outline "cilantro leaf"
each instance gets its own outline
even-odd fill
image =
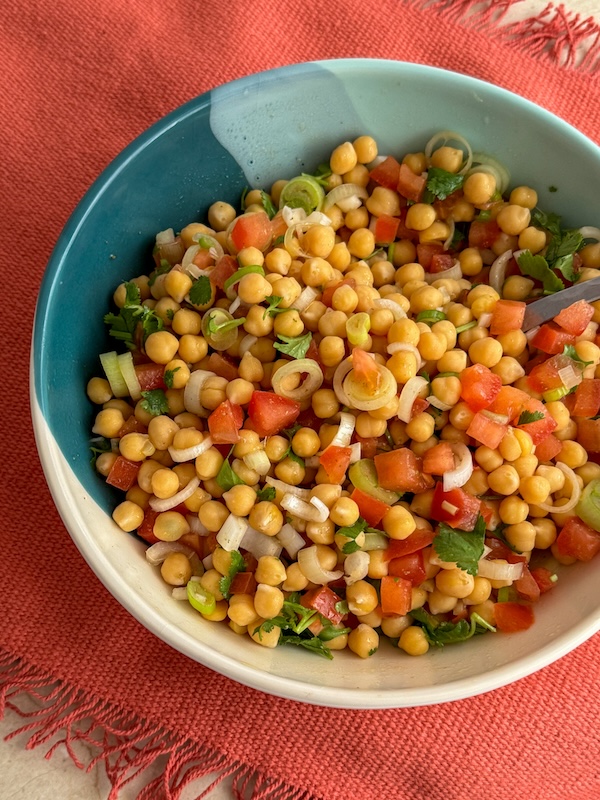
[[[269,220],[273,218],[277,212],[275,207],[270,196],[266,192],[260,191],[261,203],[265,211],[269,217]]]
[[[507,526],[505,523],[501,523],[498,527],[492,531],[489,531],[489,537],[497,539],[500,541],[509,549],[517,554],[521,554],[522,551],[517,549],[509,542],[504,533],[504,531]]]
[[[126,282],[125,284],[126,296],[125,300],[124,307],[137,306],[141,306],[141,294],[139,289],[135,283],[131,282]]]
[[[302,428],[301,424],[296,422],[289,428],[283,429],[281,432],[286,435],[289,440],[291,441],[294,435]]]
[[[324,162],[324,163],[319,164],[313,176],[322,186],[327,187],[329,178],[332,174],[332,171],[328,163]]]
[[[171,370],[165,370],[163,377],[164,382],[167,388],[173,388],[173,381],[175,373],[180,370],[180,367],[176,367]]]
[[[132,282],[125,282],[126,295],[124,304],[118,314],[109,313],[104,316],[104,323],[111,326],[108,334],[125,343],[128,348],[132,350],[136,349],[136,331],[139,323],[142,327],[144,340],[152,333],[163,329],[163,321],[148,307],[140,304],[141,298],[139,288]]]
[[[293,309],[288,308],[280,308],[278,307],[283,298],[276,295],[266,296],[265,300],[268,304],[268,306],[265,310],[263,316],[263,321],[269,315],[274,316],[278,314],[287,312]]]
[[[584,361],[579,355],[573,345],[564,345],[563,355],[567,356],[584,368],[594,363],[591,361]]]
[[[279,615],[265,621],[255,629],[254,633],[260,637],[263,631],[268,633],[276,626],[282,630],[278,645],[290,644],[302,647],[329,659],[333,657],[330,650],[325,644],[324,640],[311,634],[307,629],[312,622],[320,617],[316,610],[307,608],[295,601],[300,597],[295,593],[284,601],[282,609]]]
[[[227,574],[220,579],[219,584],[219,589],[225,599],[229,599],[230,595],[230,590],[231,584],[235,575],[246,570],[246,564],[239,550],[233,550],[231,553],[231,560],[229,569]]]
[[[546,249],[545,258],[551,270],[559,270],[569,282],[576,282],[579,278],[579,274],[573,267],[573,256],[584,246],[584,239],[581,233],[575,229],[561,229],[561,217],[553,213],[546,213],[537,208],[532,211],[531,220],[533,225],[543,228],[551,234],[551,239]]]
[[[153,272],[150,277],[148,283],[149,287],[152,287],[156,281],[160,274],[165,274],[171,270],[171,264],[165,259],[161,259],[160,264]]]
[[[345,554],[350,554],[361,549],[356,541],[357,537],[367,529],[368,523],[360,516],[357,521],[351,526],[345,526],[338,529],[337,534],[350,540],[342,546],[342,552]]]
[[[298,359],[305,357],[312,340],[312,333],[308,332],[302,336],[292,337],[288,337],[282,334],[277,335],[283,341],[274,343],[274,348],[278,350],[282,353]]]
[[[484,552],[485,524],[484,518],[480,514],[473,531],[466,531],[452,528],[443,522],[439,524],[438,532],[433,541],[433,546],[440,559],[447,562],[455,562],[458,568],[463,570],[472,575],[477,575],[478,563]]]
[[[92,454],[90,461],[92,468],[95,468],[98,456],[105,452],[110,452],[112,448],[110,440],[104,437],[98,437],[90,440],[90,450]]]
[[[486,622],[476,613],[472,613],[470,622],[464,619],[454,623],[446,621],[441,621],[422,608],[411,610],[410,615],[422,628],[429,643],[440,648],[446,645],[465,641],[478,633],[483,633],[487,630],[495,632],[494,628]]]
[[[545,418],[544,412],[538,411],[533,411],[524,410],[520,415],[518,420],[517,425],[521,425],[526,424],[540,420]]]
[[[223,462],[219,471],[216,477],[217,484],[225,491],[229,491],[234,485],[245,485],[245,483],[235,472],[229,463],[229,458],[235,446],[232,446],[227,457]]]
[[[218,323],[215,320],[215,314],[210,311],[208,316],[207,331],[208,335],[213,336],[221,332],[225,332],[244,324],[246,318],[244,317],[236,319],[231,319],[227,318],[224,322]]]
[[[141,394],[143,399],[140,406],[148,413],[154,416],[168,414],[169,410],[169,405],[165,394],[162,389],[155,389],[147,391],[142,391]]]
[[[209,303],[212,297],[212,286],[207,275],[201,275],[192,285],[188,294],[190,301],[193,305],[200,306]]]
[[[442,200],[446,199],[449,195],[461,188],[466,178],[462,175],[454,174],[440,168],[431,167],[428,172],[426,186],[426,196],[423,198],[423,202],[431,202],[436,198]]]
[[[533,255],[529,250],[525,250],[518,258],[518,264],[522,273],[542,282],[545,294],[550,294],[562,290],[565,286],[561,279],[556,276],[549,266],[545,258],[539,255]]]
[[[555,236],[560,237],[561,233],[560,223],[561,217],[558,215],[552,212],[547,213],[536,207],[531,211],[531,224],[537,227],[545,229]]]
[[[330,660],[333,660],[333,655],[323,640],[317,636],[313,636],[305,638],[296,635],[282,634],[279,641],[279,645],[290,644],[300,646],[306,649]]]
[[[266,486],[257,492],[257,502],[266,501],[273,501],[276,496],[276,489],[272,486]]]

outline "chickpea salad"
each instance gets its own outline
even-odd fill
[[[579,301],[533,331],[522,331],[527,302],[600,274],[600,229],[566,229],[557,215],[539,208],[536,188],[512,184],[507,168],[492,156],[475,152],[461,134],[442,130],[418,152],[382,154],[369,134],[341,143],[315,171],[244,192],[238,208],[217,199],[204,220],[158,232],[148,269],[115,288],[114,309],[103,318],[116,348],[99,356],[104,373],[88,380],[87,395],[96,406],[91,459],[97,473],[123,495],[111,514],[117,526],[147,542],[146,559],[160,572],[167,591],[207,620],[219,623],[267,648],[290,643],[329,658],[345,647],[363,659],[375,654],[383,637],[410,657],[476,636],[528,630],[542,594],[556,590],[561,567],[596,557],[600,549],[600,302]]]

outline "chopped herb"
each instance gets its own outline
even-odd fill
[[[387,255],[387,259],[389,262],[393,264],[394,255],[395,249],[395,244],[394,242],[389,245]]]
[[[345,634],[350,633],[351,628],[345,627],[341,628],[335,626],[328,620],[325,617],[321,616],[321,622],[325,625],[318,635],[318,638],[325,642],[326,642]]]
[[[477,613],[471,613],[470,622],[464,619],[454,623],[440,620],[421,608],[411,610],[410,615],[422,628],[429,643],[440,648],[445,645],[464,641],[475,635],[488,631],[495,632],[495,628],[488,623]]]
[[[561,233],[560,224],[561,217],[558,215],[552,212],[547,213],[536,207],[531,211],[531,224],[537,227],[545,229],[554,235],[560,237]]]
[[[334,604],[335,611],[344,615],[349,613],[349,609],[348,604],[346,600],[341,600]]]
[[[249,188],[247,185],[243,190],[241,194],[240,201],[240,206],[243,210],[245,207],[245,203],[246,197],[249,192]]]
[[[259,265],[248,265],[237,270],[229,277],[225,280],[223,288],[224,288],[225,292],[232,286],[239,282],[245,275],[257,273],[263,276],[265,275],[264,268]]]
[[[147,391],[142,391],[141,394],[143,399],[141,402],[142,409],[153,416],[168,414],[169,410],[169,405],[165,394],[162,389],[155,389]]]
[[[556,186],[552,185],[548,187],[548,191],[552,193],[554,193],[558,191],[558,189]]]
[[[227,319],[223,322],[219,323],[215,322],[215,316],[214,312],[210,312],[209,314],[207,326],[207,334],[214,337],[217,334],[226,332],[239,326],[244,324],[246,318],[244,317],[236,319]]]
[[[327,187],[328,185],[328,180],[332,174],[332,171],[328,163],[324,162],[319,165],[314,173],[314,177],[322,186]]]
[[[269,220],[273,218],[277,212],[275,207],[270,196],[266,192],[260,191],[261,203],[265,211],[269,217]]]
[[[531,423],[545,418],[544,412],[538,411],[531,411],[525,410],[520,414],[517,425],[522,425]]]
[[[166,311],[166,315],[168,319],[172,321],[174,317],[174,310],[170,308],[169,307]]]
[[[232,446],[227,457],[223,462],[219,471],[216,477],[216,483],[225,491],[229,491],[234,485],[245,485],[245,483],[235,472],[229,463],[229,458],[233,452],[234,446]]]
[[[540,255],[533,255],[529,250],[525,250],[518,258],[518,265],[522,273],[542,282],[545,294],[550,294],[561,290],[565,288],[563,281],[551,270],[545,258]]]
[[[123,341],[130,350],[136,349],[135,334],[139,323],[142,328],[144,341],[152,333],[163,329],[163,321],[149,308],[141,303],[141,296],[138,287],[132,282],[125,283],[126,296],[124,306],[120,309],[119,314],[109,313],[104,316],[104,323],[111,326],[108,333],[119,341]]]
[[[301,424],[296,422],[289,428],[283,429],[281,432],[287,436],[290,441],[297,432],[302,428]]]
[[[273,347],[282,353],[290,356],[294,358],[304,358],[309,348],[312,338],[312,333],[308,332],[302,336],[292,337],[288,337],[282,334],[277,335],[284,343],[276,342]]]
[[[203,306],[210,302],[212,295],[212,286],[207,275],[201,275],[192,285],[188,295],[191,303],[196,306]]]
[[[456,333],[461,333],[472,328],[477,326],[478,323],[477,320],[473,320],[469,322],[459,326],[456,329]]]
[[[356,540],[360,534],[365,532],[369,524],[360,516],[357,521],[351,526],[345,526],[338,529],[337,534],[350,540],[342,546],[342,552],[345,554],[350,554],[361,549],[360,545],[357,544]]]
[[[163,377],[164,382],[167,388],[173,388],[173,383],[174,375],[181,367],[176,367],[171,370],[165,370]]]
[[[416,318],[416,322],[424,322],[432,325],[436,322],[441,321],[446,319],[446,315],[444,312],[434,309],[428,309],[418,313]]]
[[[279,308],[279,304],[280,304],[283,298],[276,295],[266,296],[265,300],[268,304],[268,306],[265,310],[263,316],[263,320],[267,318],[268,315],[274,316],[278,314],[287,312],[293,309],[288,308]]]
[[[498,527],[493,530],[488,532],[489,537],[494,538],[498,540],[504,544],[508,549],[515,553],[521,554],[521,551],[516,548],[510,543],[506,537],[504,532],[507,526],[508,525],[504,523],[500,523]]]
[[[95,468],[98,456],[106,452],[110,452],[112,448],[110,440],[103,437],[98,437],[90,440],[90,450],[92,454],[90,461],[91,466]]]
[[[395,443],[393,438],[388,428],[386,426],[385,434],[384,434],[388,443],[392,449],[395,447]]]
[[[160,274],[165,274],[171,270],[171,264],[165,259],[161,259],[159,267],[154,270],[149,279],[148,286],[152,287]]]
[[[443,522],[439,524],[438,532],[433,541],[433,546],[439,558],[443,561],[456,563],[458,568],[463,570],[472,575],[477,575],[478,563],[484,552],[484,542],[486,527],[484,517],[480,515],[473,531],[467,531],[452,528]]]
[[[426,186],[426,191],[421,202],[430,203],[435,199],[444,200],[451,194],[461,188],[466,178],[462,175],[455,174],[439,168],[431,167],[428,172]]]
[[[266,501],[273,501],[276,496],[276,489],[272,486],[266,486],[257,492],[257,502]]]
[[[283,604],[280,614],[264,622],[253,631],[260,638],[263,632],[267,633],[277,626],[282,630],[278,645],[291,644],[302,647],[329,659],[333,658],[330,650],[320,638],[311,634],[307,629],[314,620],[320,616],[316,610],[307,608],[296,601],[300,598],[298,593],[293,593]]]
[[[464,232],[463,232],[457,227],[455,227],[452,239],[449,246],[449,249],[453,250],[463,241],[467,238]]]
[[[230,595],[230,589],[232,581],[236,574],[245,571],[246,567],[244,559],[239,550],[234,550],[230,552],[231,558],[230,566],[227,574],[220,579],[219,584],[219,589],[225,599],[229,599]]]
[[[573,345],[564,345],[563,355],[567,356],[580,365],[584,368],[594,363],[593,361],[584,361],[579,355]]]
[[[545,260],[551,270],[559,270],[568,281],[573,282],[579,280],[579,274],[573,267],[573,257],[584,245],[584,239],[581,233],[575,229],[562,229],[560,223],[561,217],[553,213],[546,213],[537,208],[532,211],[532,223],[538,227],[545,228],[552,236],[545,253]]]
[[[281,235],[274,239],[273,244],[274,247],[278,246],[284,243],[284,237],[285,236]]]
[[[479,214],[478,214],[476,218],[478,221],[482,221],[485,222],[490,221],[491,217],[491,210],[487,209],[488,210],[481,210]]]

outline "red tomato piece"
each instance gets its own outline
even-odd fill
[[[344,614],[336,609],[336,604],[341,603],[341,598],[331,589],[327,586],[323,586],[310,590],[302,595],[300,602],[305,608],[312,608],[335,625],[340,623],[344,618]]]
[[[240,594],[254,594],[257,584],[253,572],[238,572],[233,578],[231,582],[229,591],[231,595]]]
[[[575,303],[560,311],[558,315],[554,318],[554,322],[566,331],[576,336],[581,335],[584,331],[594,315],[594,309],[592,305],[583,299]]]
[[[530,344],[534,347],[550,355],[560,354],[563,352],[565,345],[575,345],[575,335],[567,332],[551,321],[542,325],[531,340]]]
[[[401,540],[390,540],[384,555],[385,560],[389,560],[413,553],[423,549],[431,545],[435,537],[435,531],[422,529],[417,529],[405,539]]]
[[[470,436],[483,445],[488,447],[493,450],[497,448],[502,440],[506,435],[508,431],[508,424],[502,424],[486,416],[485,412],[477,412],[473,418],[466,432]]]
[[[552,580],[553,576],[552,572],[546,568],[542,567],[539,567],[531,570],[531,575],[537,584],[541,594],[548,592],[555,586],[556,582]]]
[[[398,183],[401,165],[394,157],[388,156],[387,158],[370,171],[369,178],[375,183],[386,188],[396,191]]]
[[[192,263],[196,266],[201,269],[206,269],[214,264],[214,259],[209,250],[207,249],[201,248],[196,254],[192,260]]]
[[[272,238],[272,227],[271,222],[266,212],[262,211],[248,212],[238,217],[230,231],[230,238],[237,252],[247,247],[255,247],[263,252],[271,244]]]
[[[527,381],[532,390],[541,394],[547,391],[563,386],[563,381],[559,374],[559,370],[565,367],[573,365],[573,360],[560,353],[533,366],[528,375]]]
[[[439,481],[436,485],[432,501],[432,506],[430,514],[431,518],[439,522],[444,522],[452,527],[471,532],[474,528],[480,513],[481,501],[461,488],[456,488],[446,492],[443,489],[443,484]]]
[[[400,164],[397,186],[397,192],[408,200],[416,202],[420,202],[422,196],[426,185],[426,178],[421,175],[416,174],[405,164]]]
[[[167,388],[164,382],[164,365],[148,362],[150,363],[138,364],[135,367],[135,372],[142,392],[160,388],[165,389]]]
[[[333,296],[336,290],[342,286],[349,286],[354,289],[356,285],[355,278],[349,277],[337,282],[331,286],[327,286],[324,290],[321,297],[321,303],[331,308]]]
[[[430,405],[429,401],[423,398],[417,397],[413,402],[411,410],[411,420],[419,414],[426,410]]]
[[[488,408],[497,396],[502,386],[502,382],[501,378],[484,365],[479,364],[475,364],[465,369],[460,373],[461,389],[461,397],[468,405],[475,412]]]
[[[412,586],[419,586],[426,578],[426,573],[424,567],[422,550],[417,552],[391,559],[388,566],[388,573],[390,576],[402,578],[409,581]]]
[[[355,433],[354,434],[354,438],[356,442],[361,444],[361,458],[374,458],[379,448],[385,441],[383,437],[377,438],[364,438]]]
[[[536,447],[535,455],[540,463],[549,461],[556,457],[560,452],[562,448],[562,442],[556,438],[555,434],[550,434],[537,444]]]
[[[485,539],[485,544],[491,551],[487,556],[488,559],[501,559],[506,561],[509,563],[526,563],[526,557],[511,550],[500,540],[490,536]]]
[[[283,429],[293,424],[300,413],[300,404],[296,401],[277,395],[272,392],[254,391],[248,407],[248,416],[255,430],[261,437],[274,435]]]
[[[355,488],[350,498],[358,505],[360,516],[372,527],[376,527],[390,508],[388,504],[373,497],[358,488]]]
[[[379,485],[383,488],[398,492],[420,493],[433,486],[433,479],[429,476],[423,475],[422,466],[422,459],[417,456],[408,448],[399,449],[375,455],[374,459]]]
[[[124,422],[118,433],[118,438],[122,438],[124,436],[129,433],[135,432],[140,433],[147,433],[147,426],[143,425],[133,414]]]
[[[380,382],[380,374],[377,362],[361,348],[355,347],[352,351],[353,378],[363,384],[369,391],[375,392],[379,386]]]
[[[142,462],[133,462],[119,455],[116,459],[111,468],[106,479],[106,483],[123,491],[129,491],[135,483]]]
[[[375,228],[375,240],[377,244],[390,244],[395,240],[398,230],[400,222],[400,218],[382,214],[381,216],[376,219]]]
[[[430,266],[430,272],[435,273],[442,272],[452,268],[455,260],[453,256],[447,253],[437,253],[432,255]]]
[[[229,358],[220,353],[214,352],[209,357],[207,367],[207,369],[213,372],[220,377],[224,378],[228,381],[234,380],[239,377],[237,368]]]
[[[581,444],[588,453],[600,453],[600,419],[594,420],[581,418],[577,422],[577,442]]]
[[[227,279],[235,273],[239,267],[237,259],[230,255],[224,255],[210,271],[209,278],[212,284],[217,288],[222,290]]]
[[[236,444],[240,439],[239,431],[244,423],[244,414],[241,406],[232,402],[228,399],[220,404],[208,417],[208,428],[214,444]]]
[[[522,631],[530,628],[534,621],[534,614],[531,607],[515,602],[507,602],[503,603],[496,603],[494,607],[495,625],[498,630],[509,633]]]
[[[524,405],[522,411],[538,412],[543,415],[541,419],[519,425],[517,427],[528,433],[531,437],[534,445],[536,445],[543,440],[556,429],[557,423],[547,410],[545,405],[541,401],[531,398]]]
[[[571,411],[572,416],[583,417],[596,417],[600,411],[600,379],[583,379],[577,388],[574,397],[575,402]]]
[[[319,460],[327,475],[331,484],[341,485],[345,479],[346,473],[349,466],[353,450],[349,447],[343,447],[335,445],[329,445],[321,455]]]
[[[527,565],[523,564],[522,576],[513,583],[519,595],[523,598],[532,602],[538,601],[540,596],[540,589],[537,583]]]
[[[525,303],[521,301],[499,299],[492,313],[492,319],[490,325],[490,333],[492,336],[501,335],[516,330],[521,330],[523,324],[526,307]]]
[[[154,544],[160,540],[154,535],[154,524],[159,512],[155,511],[149,507],[145,511],[143,521],[137,531],[138,536],[150,544]]]
[[[383,615],[406,615],[410,610],[412,603],[412,585],[410,581],[401,577],[385,576],[381,578],[380,591],[381,607]]]
[[[532,397],[525,392],[512,386],[502,386],[499,392],[490,405],[487,410],[493,413],[506,416],[510,421],[514,420],[518,416],[525,405]]]
[[[453,470],[455,465],[453,451],[450,443],[444,441],[437,444],[427,450],[423,456],[423,472],[428,474],[441,476],[446,472]]]
[[[476,247],[480,249],[490,249],[501,233],[499,226],[495,221],[483,221],[475,220],[469,225],[468,243],[469,247]]]
[[[434,256],[443,254],[443,245],[439,243],[419,243],[417,246],[417,260],[419,264],[421,264],[426,272],[433,272],[432,265]]]
[[[572,557],[580,561],[590,561],[600,550],[600,533],[592,529],[577,516],[568,517],[556,540],[556,546],[559,553],[564,556]]]

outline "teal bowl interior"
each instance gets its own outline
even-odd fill
[[[168,227],[179,229],[192,220],[203,220],[210,204],[218,198],[236,205],[245,186],[267,188],[276,180],[312,170],[341,142],[368,132],[378,140],[380,153],[396,154],[421,148],[434,132],[447,128],[464,134],[475,149],[492,153],[508,166],[515,182],[529,184],[538,190],[540,207],[560,213],[570,225],[598,225],[597,188],[600,184],[600,153],[596,146],[564,122],[519,97],[476,79],[419,65],[369,60],[343,60],[290,66],[238,80],[196,98],[159,121],[124,150],[97,179],[70,217],[49,261],[39,295],[33,337],[32,360],[32,402],[39,452],[58,508],[80,550],[105,584],[141,621],[183,652],[237,679],[275,693],[332,705],[414,705],[478,693],[527,674],[572,648],[598,628],[598,603],[583,605],[580,619],[571,620],[569,630],[579,626],[567,641],[567,630],[555,629],[548,639],[555,647],[544,651],[544,640],[532,636],[532,648],[518,647],[510,658],[494,658],[472,675],[487,674],[483,683],[455,678],[425,670],[420,677],[374,690],[377,695],[359,697],[353,682],[340,677],[338,700],[320,695],[318,685],[301,690],[289,686],[306,680],[298,675],[286,683],[289,660],[283,656],[282,687],[264,685],[262,679],[210,659],[210,644],[197,651],[192,640],[183,646],[177,634],[170,638],[156,619],[147,619],[146,607],[127,598],[126,578],[109,569],[95,550],[94,538],[81,533],[87,523],[74,524],[66,507],[85,495],[109,516],[117,497],[90,469],[89,441],[94,411],[85,394],[86,380],[100,372],[98,353],[114,348],[102,320],[118,282],[148,271],[155,232]],[[58,461],[70,472],[71,489],[51,480]],[[454,681],[453,691],[430,693],[432,685],[443,686]],[[258,666],[268,673],[279,668]],[[102,524],[113,525],[106,515]]]

